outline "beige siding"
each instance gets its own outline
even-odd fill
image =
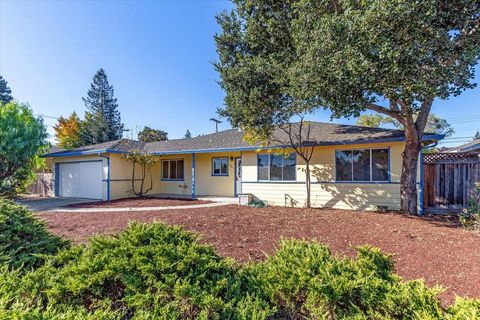
[[[228,196],[234,196],[234,175],[235,157],[239,157],[241,153],[211,153],[207,154],[196,154],[196,194],[201,195]],[[228,170],[228,176],[212,176],[212,159],[215,157],[224,157],[228,158],[229,167]]]
[[[377,206],[386,206],[394,210],[399,209],[400,201],[399,184],[354,184],[326,183],[313,183],[311,189],[311,204],[315,207],[326,207],[348,209],[377,210]],[[243,193],[250,193],[259,199],[270,205],[304,206],[306,199],[306,188],[304,183],[242,183]]]
[[[191,154],[184,154],[182,155],[178,155],[162,156],[158,159],[162,160],[175,159],[184,159],[184,181],[170,181],[161,179],[161,160],[159,164],[158,174],[156,178],[160,183],[160,193],[164,194],[168,194],[183,195],[188,196],[192,194],[191,184],[192,178],[192,158]]]
[[[404,142],[387,143],[316,147],[311,161],[312,179],[311,201],[313,206],[320,207],[373,210],[380,206],[386,206],[392,209],[399,209],[400,203],[400,187],[399,183],[401,174],[402,160],[401,154],[404,146]],[[335,183],[335,150],[359,149],[363,148],[390,148],[390,167],[391,183]],[[257,152],[253,151],[243,152],[242,158],[243,164],[243,175],[242,192],[252,194],[259,199],[273,205],[286,205],[303,206],[306,200],[305,173],[305,162],[297,155],[297,179],[294,183],[282,182],[257,182]]]
[[[233,159],[240,156],[239,152],[235,153],[213,153],[195,154],[195,191],[196,195],[227,196],[234,196],[234,167],[235,163]],[[192,154],[179,155],[161,156],[160,159],[183,159],[185,168],[184,177],[184,181],[168,181],[162,180],[160,188],[160,192],[164,194],[187,195],[191,195],[192,191]],[[229,159],[229,163],[228,176],[212,176],[212,159],[215,157],[225,157]],[[161,181],[161,171],[159,170],[158,176]]]
[[[133,166],[132,162],[125,159],[119,154],[109,154],[110,160],[110,167],[111,171],[110,180],[110,198],[111,200],[135,196],[132,192],[132,180]],[[160,193],[160,182],[158,178],[159,176],[160,165],[156,164],[151,170],[152,176],[152,189],[148,194]],[[140,190],[141,178],[141,167],[137,164],[135,174],[135,186],[136,190]],[[147,170],[146,177],[144,183],[144,190],[150,186],[150,177]]]

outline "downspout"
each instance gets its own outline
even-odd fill
[[[192,199],[196,199],[196,181],[195,177],[196,171],[195,153],[192,153],[192,159],[191,176],[192,180],[191,183]]]
[[[110,202],[110,157],[106,156],[103,155],[99,153],[98,156],[102,158],[107,159],[107,181],[106,179],[107,185],[107,202]]]
[[[424,215],[424,162],[424,155],[423,151],[426,150],[436,147],[438,144],[438,140],[431,145],[427,145],[422,147],[420,154],[420,176],[419,197],[419,214],[420,216]]]

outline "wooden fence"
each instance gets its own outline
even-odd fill
[[[38,195],[43,196],[52,196],[54,195],[52,179],[52,173],[37,173],[37,180],[30,186],[29,191],[30,194]]]
[[[476,188],[475,183],[480,182],[480,159],[479,154],[473,153],[439,153],[441,154],[424,155],[424,204],[427,211],[433,212],[452,211],[452,212],[459,211],[468,206],[470,198],[476,195]]]

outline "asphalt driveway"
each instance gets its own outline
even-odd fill
[[[48,211],[55,210],[68,205],[76,204],[95,201],[96,200],[81,198],[73,198],[51,197],[29,197],[25,198],[19,199],[18,198],[17,203],[25,205],[32,211]]]

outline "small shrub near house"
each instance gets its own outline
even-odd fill
[[[344,259],[333,256],[325,246],[313,242],[297,241],[283,241],[277,253],[260,263],[251,263],[244,266],[235,264],[233,260],[220,257],[211,246],[201,244],[196,236],[177,227],[168,227],[157,222],[148,225],[134,223],[125,231],[114,237],[96,237],[88,244],[64,249],[47,258],[44,265],[23,274],[18,270],[10,270],[5,266],[0,269],[0,318],[17,319],[473,319],[480,315],[480,301],[461,299],[449,309],[443,309],[437,297],[438,289],[429,289],[420,281],[404,282],[394,274],[391,257],[381,254],[379,250],[366,247],[358,248],[358,256],[354,259]]]
[[[469,203],[469,207],[465,209],[459,217],[460,222],[464,228],[473,230],[480,231],[480,183],[477,183],[476,186],[477,191],[475,195],[470,198]]]
[[[0,198],[0,264],[6,265],[10,268],[22,268],[22,270],[27,270],[41,265],[45,259],[45,255],[50,255],[54,254],[60,249],[68,246],[68,242],[60,238],[49,233],[46,229],[44,223],[33,217],[31,213],[24,206],[18,205],[11,201],[6,199]]]

